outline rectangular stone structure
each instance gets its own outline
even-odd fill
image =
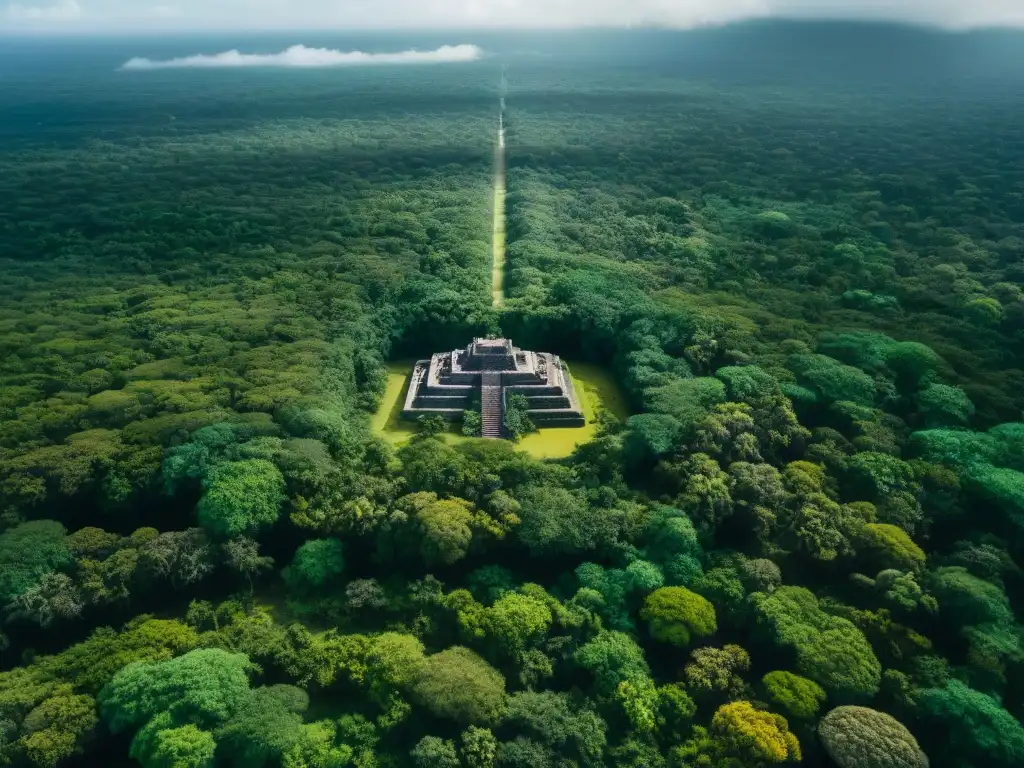
[[[484,437],[504,437],[504,416],[510,395],[517,394],[526,398],[528,405],[527,415],[539,426],[582,427],[585,421],[581,404],[565,364],[556,354],[518,349],[509,339],[474,338],[467,348],[433,354],[430,358],[415,362],[402,412],[402,418],[414,420],[423,415],[437,415],[449,421],[461,420],[465,410],[480,407],[485,424]]]

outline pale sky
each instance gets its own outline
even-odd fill
[[[0,30],[75,31],[155,30],[435,28],[497,28],[660,25],[684,28],[755,18],[838,18],[903,21],[960,29],[990,26],[1024,26],[1024,0],[16,0],[0,0]]]

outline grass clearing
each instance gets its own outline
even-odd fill
[[[584,363],[573,363],[566,361],[582,405],[587,425],[581,428],[547,428],[526,436],[517,444],[517,448],[525,451],[536,458],[560,458],[570,455],[577,446],[594,438],[598,432],[597,409],[602,406],[624,421],[628,416],[625,399],[610,372],[596,365]]]
[[[418,425],[413,422],[401,420],[401,416],[407,389],[408,381],[415,363],[414,359],[387,362],[386,366],[387,372],[387,385],[380,405],[371,419],[371,430],[394,446],[405,442],[418,432]],[[443,437],[446,442],[453,444],[471,439],[460,434],[461,424],[457,423],[452,425]]]

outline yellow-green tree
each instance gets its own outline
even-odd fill
[[[683,647],[688,646],[692,639],[712,635],[717,629],[717,622],[713,605],[703,597],[683,587],[662,587],[649,594],[643,604],[640,614],[641,618],[648,621],[651,634],[655,639]]]
[[[753,766],[792,762],[799,762],[802,758],[801,748],[797,737],[789,731],[787,720],[780,715],[758,710],[748,701],[737,701],[722,706],[713,715],[710,732],[721,741],[721,750],[726,754]]]

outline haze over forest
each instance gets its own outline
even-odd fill
[[[637,1],[302,2],[23,0],[0,10],[0,766],[180,768],[1020,768],[1024,759],[1024,38],[1018,2]],[[415,364],[487,336],[559,357],[586,425],[545,427],[553,394],[476,392],[462,408],[401,419]]]
[[[568,28],[593,27],[654,26],[689,28],[757,19],[826,19],[886,21],[937,26],[952,29],[1024,26],[1024,8],[1015,0],[750,0],[636,0],[627,4],[611,0],[343,0],[295,0],[286,3],[279,0],[142,0],[20,0],[6,5],[6,21],[13,28],[47,31],[196,30],[364,29]]]

